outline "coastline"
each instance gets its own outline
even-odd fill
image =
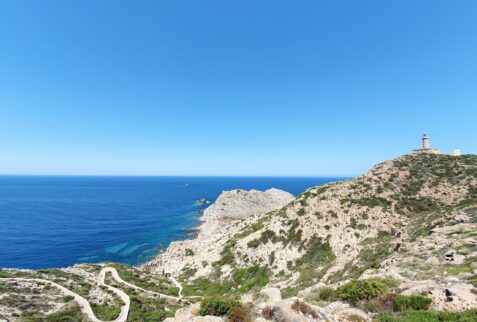
[[[299,193],[308,187],[332,180],[332,178],[258,178],[200,177],[196,178],[136,177],[10,177],[1,179],[2,188],[2,206],[4,211],[0,217],[0,224],[3,228],[0,237],[0,267],[10,268],[41,269],[71,266],[78,263],[117,262],[139,265],[149,260],[158,253],[158,249],[166,247],[173,241],[193,238],[197,234],[190,235],[188,229],[203,223],[203,215],[196,212],[212,204],[200,206],[195,202],[203,197],[213,201],[225,190],[230,190],[238,187],[248,190],[254,188],[261,190],[276,186],[293,193]],[[184,187],[184,182],[190,183],[190,187]],[[42,186],[41,191],[34,188]]]
[[[163,251],[141,266],[159,273],[168,273],[175,277],[179,276],[184,269],[190,269],[195,270],[198,276],[206,276],[211,273],[214,268],[209,264],[220,260],[222,256],[221,251],[230,237],[239,232],[243,227],[256,221],[268,212],[277,210],[295,199],[294,195],[279,189],[272,188],[265,191],[252,190],[248,191],[239,189],[222,192],[214,203],[205,209],[203,215],[196,221],[200,223],[196,229],[197,233],[196,237],[191,239],[174,241]]]

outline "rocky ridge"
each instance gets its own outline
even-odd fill
[[[477,234],[477,156],[456,156],[419,154],[405,156],[376,165],[371,171],[352,180],[327,184],[309,189],[278,210],[251,216],[241,220],[234,220],[232,225],[222,223],[211,230],[218,232],[201,243],[188,241],[179,247],[173,245],[166,258],[158,267],[177,268],[174,272],[188,287],[185,291],[206,296],[215,292],[227,296],[241,296],[243,301],[252,301],[248,294],[255,294],[265,287],[279,289],[283,299],[299,298],[310,301],[318,290],[325,287],[335,289],[353,279],[389,278],[396,282],[395,292],[405,295],[419,294],[432,298],[432,310],[459,311],[477,308]],[[331,300],[324,308],[331,320],[347,320],[338,316],[346,309]],[[361,317],[368,320],[373,313],[361,308]],[[197,247],[198,253],[194,250],[187,255],[187,247]],[[210,284],[203,284],[205,278]]]
[[[294,195],[278,189],[271,189],[264,191],[253,190],[247,191],[238,189],[223,192],[212,205],[205,210],[202,219],[203,223],[199,228],[199,232],[196,239],[172,242],[165,252],[161,253],[152,260],[144,265],[156,272],[164,272],[179,276],[183,269],[189,269],[194,267],[199,271],[199,275],[206,276],[211,273],[211,266],[202,263],[221,259],[222,249],[229,237],[239,230],[241,226],[248,222],[252,222],[263,214],[279,209],[294,200]]]
[[[224,193],[204,213],[204,220],[196,239],[176,242],[152,261],[140,267],[109,263],[94,265],[81,264],[70,268],[34,271],[9,269],[0,270],[0,318],[16,321],[36,319],[48,321],[67,320],[85,320],[84,313],[75,299],[64,295],[49,286],[51,281],[83,297],[90,305],[96,317],[105,321],[115,320],[125,302],[107,290],[112,286],[125,292],[131,300],[128,321],[159,320],[176,321],[382,321],[477,321],[477,155],[459,156],[412,154],[378,164],[367,173],[354,179],[311,188],[295,198],[288,193],[274,189],[264,192],[236,190]],[[207,298],[218,297],[241,302],[232,316],[201,316],[202,305]],[[125,282],[120,282],[108,273],[114,268]],[[172,276],[163,276],[164,271]]]

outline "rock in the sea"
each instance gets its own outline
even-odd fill
[[[207,200],[206,198],[202,198],[197,201],[197,202],[199,205],[203,205],[207,204]]]

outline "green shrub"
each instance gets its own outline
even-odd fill
[[[300,227],[300,225],[299,221],[295,219],[296,220],[289,220],[287,224],[290,227],[287,235],[286,238],[285,238],[281,240],[284,246],[285,247],[290,244],[294,245],[302,242],[302,230],[300,229],[296,229]]]
[[[165,299],[144,297],[130,294],[129,293],[131,302],[130,305],[130,309],[128,317],[128,321],[162,321],[168,317],[174,314],[173,310],[168,311],[166,307],[166,303]]]
[[[275,253],[275,251],[272,251],[269,255],[268,257],[269,261],[269,265],[273,265],[273,262],[274,264],[276,258]]]
[[[64,296],[63,299],[64,302],[66,303],[71,301],[75,298],[72,296],[67,295],[69,296]]]
[[[386,312],[392,312],[396,311],[396,304],[394,300],[396,296],[396,294],[394,293],[390,293],[383,296],[381,296],[377,298],[371,299],[367,301],[364,307],[367,312],[374,312],[376,313],[388,311]]]
[[[257,266],[245,268],[238,268],[233,271],[233,281],[237,286],[240,285],[238,288],[238,292],[242,294],[247,292],[254,288],[260,289],[269,283],[269,279],[267,270],[265,268]]]
[[[385,277],[386,278],[380,277],[375,277],[377,278],[373,278],[373,280],[379,281],[385,284],[390,288],[394,288],[398,286],[400,284],[397,281],[391,278]]]
[[[278,239],[278,238],[275,233],[275,232],[268,229],[264,231],[263,231],[260,237],[260,238],[255,239],[248,242],[247,245],[248,247],[252,248],[256,248],[263,244],[267,243],[268,241],[272,241],[274,244]]]
[[[332,297],[334,292],[332,288],[326,287],[320,287],[312,292],[307,296],[307,300],[311,303],[317,303],[320,301],[329,301]]]
[[[212,298],[207,298],[202,301],[199,311],[199,315],[204,316],[209,315],[222,317],[220,316],[231,316],[235,307],[241,307],[240,303],[236,301],[231,300],[219,297],[214,297]]]
[[[372,198],[352,199],[349,200],[351,203],[356,205],[369,207],[371,208],[378,207],[382,207],[385,211],[390,205],[391,207],[391,202],[384,198],[378,197],[372,197]]]
[[[359,301],[363,300],[367,300],[381,296],[388,293],[389,289],[388,285],[381,280],[377,279],[370,279],[366,280],[358,280],[352,281],[339,287],[336,294],[337,297],[348,301],[354,305],[358,304]]]
[[[116,319],[119,315],[121,311],[121,307],[100,305],[93,303],[91,306],[95,315],[99,318],[99,319],[109,321],[107,320],[112,320]]]
[[[394,314],[388,312],[384,312],[377,315],[372,321],[379,322],[473,322],[477,321],[477,309],[460,312],[446,312],[424,311],[413,311],[405,312]]]
[[[222,265],[229,265],[233,266],[235,263],[235,256],[233,252],[234,246],[235,248],[236,241],[235,239],[231,239],[229,240],[228,240],[223,249],[221,253],[222,257],[217,263],[217,264]]]
[[[396,304],[396,307],[398,311],[420,310],[428,310],[429,306],[431,305],[432,301],[431,299],[423,296],[415,295],[407,296],[401,295],[397,295],[394,300]]]
[[[320,300],[325,301],[329,301],[333,294],[333,289],[332,289],[328,287],[324,287],[320,289],[319,298]]]
[[[350,226],[354,229],[356,229],[357,225],[357,222],[355,218],[351,218]]]
[[[79,322],[84,321],[87,319],[86,318],[83,314],[80,307],[78,306],[74,306],[61,311],[58,311],[49,315],[45,318],[40,319],[40,321],[51,322]]]
[[[329,242],[324,242],[322,238],[315,235],[311,238],[307,244],[305,254],[300,258],[296,262],[296,266],[310,266],[314,268],[317,266],[325,264],[330,262],[334,260],[336,256],[332,250],[331,246]]]

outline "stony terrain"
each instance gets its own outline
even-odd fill
[[[17,321],[119,321],[140,321],[144,319],[150,321],[160,321],[171,315],[179,306],[188,304],[187,299],[182,299],[178,288],[173,281],[159,275],[151,274],[130,266],[119,264],[106,263],[98,265],[86,264],[76,265],[70,268],[41,270],[22,270],[8,269],[0,270],[0,320]]]
[[[477,321],[477,155],[458,156],[413,154],[379,164],[367,173],[352,180],[328,184],[308,189],[296,198],[285,192],[273,189],[265,192],[237,190],[223,193],[205,212],[197,239],[172,243],[167,250],[142,267],[134,268],[118,264],[82,265],[60,270],[38,271],[0,270],[0,277],[24,276],[39,277],[57,282],[85,297],[92,305],[97,317],[104,320],[115,320],[121,308],[121,300],[97,283],[98,272],[113,266],[127,283],[118,282],[110,275],[105,275],[104,284],[123,290],[131,299],[130,321],[231,321]],[[46,316],[63,312],[76,312],[75,321],[82,321],[82,312],[72,300],[64,299],[58,291],[40,283],[13,282],[0,279],[0,319],[25,320],[21,316]],[[177,298],[171,301],[160,297],[157,293]],[[171,278],[163,277],[163,273],[171,274]]]
[[[218,293],[231,297],[241,297],[243,301],[257,303],[249,294],[258,294],[263,287],[280,289],[280,297],[293,299],[297,297],[311,303],[319,290],[324,287],[335,289],[351,280],[378,277],[388,278],[396,282],[393,291],[403,295],[420,294],[433,299],[430,309],[442,311],[460,311],[477,308],[477,167],[477,157],[418,154],[413,154],[376,165],[370,172],[349,181],[333,183],[309,189],[279,210],[253,215],[232,223],[222,222],[213,238],[186,242],[179,247],[174,245],[168,250],[166,260],[153,263],[158,271],[165,268],[182,280],[187,294],[210,295]],[[323,315],[332,320],[347,319],[338,317],[350,310],[351,314],[369,320],[374,313],[362,308],[353,308],[341,302],[321,302]]]
[[[127,303],[128,308],[127,321],[160,321],[173,314],[175,310],[197,300],[195,296],[183,297],[176,281],[172,278],[168,278],[146,267],[137,268],[115,263],[103,263],[98,265],[84,264],[62,269],[34,270],[22,270],[8,269],[0,270],[0,320],[19,321],[55,321],[59,320],[74,321],[123,321],[122,314]],[[211,235],[217,239],[216,233],[224,223],[231,223],[241,218],[262,214],[269,211],[278,209],[294,199],[290,193],[275,189],[271,189],[265,192],[236,190],[223,193],[214,204],[205,211],[204,216],[208,220],[201,228],[199,239]],[[174,244],[179,248],[190,241],[173,243],[170,250],[174,249]],[[125,301],[120,298],[120,292],[124,292],[129,297]],[[112,277],[116,270],[121,282]],[[182,262],[182,257],[178,257],[173,263]],[[193,247],[199,253],[201,248]],[[59,288],[64,287],[68,293]],[[119,290],[117,295],[113,290]],[[226,216],[221,214],[232,214]]]
[[[166,251],[144,266],[159,273],[164,272],[179,276],[183,269],[197,269],[200,275],[206,276],[212,272],[211,262],[218,261],[222,257],[221,253],[226,241],[246,222],[252,222],[264,214],[281,208],[294,200],[294,196],[287,192],[276,189],[271,189],[264,192],[253,190],[249,191],[241,190],[224,191],[213,204],[205,210],[202,218],[204,222],[200,227],[197,239],[173,242]]]

